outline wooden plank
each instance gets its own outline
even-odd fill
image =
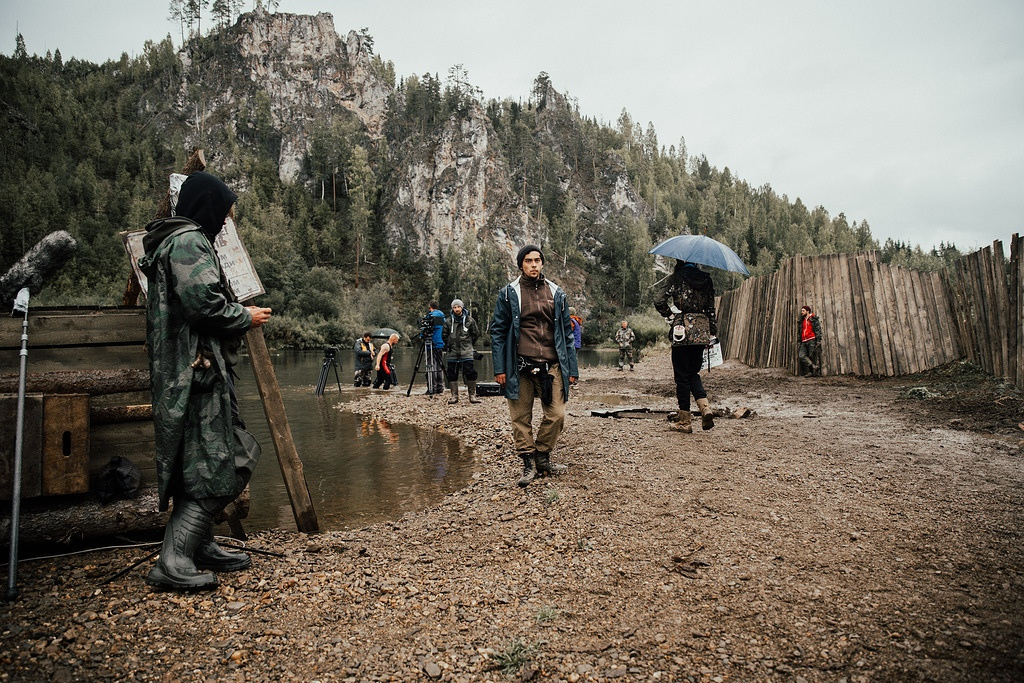
[[[796,284],[793,289],[793,297],[788,300],[783,325],[785,329],[786,352],[784,356],[783,366],[794,374],[798,374],[799,368],[798,352],[799,340],[793,332],[795,326],[793,322],[794,318],[792,314],[794,307],[798,312],[804,301],[810,300],[807,284],[808,279],[812,277],[814,265],[810,256],[798,256],[793,259],[793,279]]]
[[[28,372],[35,373],[65,371],[73,369],[106,370],[130,369],[139,370],[148,370],[148,356],[143,345],[51,348],[38,348],[30,335],[27,348]],[[0,374],[18,373],[20,364],[19,353],[12,351],[0,352]]]
[[[957,301],[957,323],[961,330],[961,339],[964,345],[965,356],[970,361],[980,366],[980,354],[975,327],[973,323],[973,313],[970,307],[970,289],[968,279],[967,257],[962,257],[955,262],[956,277],[954,282]]]
[[[1011,238],[1009,279],[1010,343],[1010,357],[1015,359],[1011,366],[1011,374],[1009,380],[1019,387],[1024,389],[1024,292],[1024,253],[1024,238],[1015,233]]]
[[[249,330],[246,335],[253,371],[266,415],[268,426],[272,436],[298,530],[305,533],[315,533],[320,530],[304,476],[302,464],[293,441],[283,401],[262,330],[258,327]]]
[[[89,488],[89,397],[85,394],[70,395],[44,395],[43,416],[42,495],[63,495],[88,492]]]
[[[150,377],[148,369],[117,369],[115,370],[87,370],[48,372],[43,373],[35,372],[26,375],[26,391],[33,393],[60,394],[86,393],[90,395],[120,393],[130,391],[142,391],[150,388]],[[20,379],[20,373],[0,375],[0,393],[17,392]]]
[[[892,266],[886,266],[886,278],[883,283],[890,301],[888,309],[891,334],[891,353],[893,360],[895,375],[906,374],[910,372],[910,365],[907,355],[907,341],[905,308],[898,282],[899,275],[896,268]]]
[[[880,346],[880,353],[885,376],[895,376],[895,372],[892,354],[891,340],[892,332],[890,327],[889,310],[889,299],[884,284],[888,274],[886,265],[875,259],[869,263],[872,270],[872,277],[873,295],[877,322],[879,330]]]
[[[946,325],[949,331],[950,337],[951,353],[950,360],[956,360],[964,356],[962,332],[958,324],[951,273],[949,267],[947,269],[937,274],[937,297],[941,297],[946,309]]]
[[[913,372],[913,341],[909,323],[909,317],[902,269],[898,266],[890,266],[890,272],[891,286],[896,310],[897,340],[894,346],[894,354],[900,366],[901,374],[908,374]]]
[[[109,406],[90,406],[89,416],[90,424],[94,425],[127,422],[135,422],[153,420],[153,406],[149,403],[144,404]]]
[[[989,333],[989,320],[987,282],[984,277],[986,256],[988,248],[984,248],[968,256],[968,261],[971,290],[970,306],[975,315],[974,320],[974,329],[978,341],[979,361],[982,368],[988,372],[992,372],[993,366]]]
[[[32,498],[42,494],[42,444],[43,422],[43,396],[39,394],[26,394],[24,404],[22,446],[21,491],[22,498]],[[6,501],[10,500],[13,489],[18,403],[17,393],[0,395],[0,467],[0,500]]]
[[[792,283],[792,258],[783,261],[775,275],[776,286],[770,304],[770,327],[768,331],[766,367],[784,367],[783,348],[788,346],[781,338],[783,328],[789,326],[783,322],[786,308],[786,301],[791,299],[793,290]]]
[[[936,350],[935,334],[932,329],[932,322],[930,318],[932,312],[928,305],[925,295],[921,271],[911,270],[911,279],[919,315],[918,322],[924,353],[924,364],[923,369],[928,369],[936,367],[940,364]]]
[[[879,376],[884,376],[888,374],[885,365],[882,344],[881,330],[876,310],[877,306],[875,293],[874,273],[866,253],[857,256],[856,261],[863,297],[863,322],[865,326],[865,338],[867,346],[867,353],[872,375]]]
[[[918,305],[918,301],[914,290],[913,273],[911,269],[900,267],[901,275],[903,280],[908,312],[908,328],[910,332],[913,363],[913,372],[918,373],[929,367],[929,360],[926,356],[923,335],[921,328],[921,316]]]
[[[131,461],[143,471],[148,470],[155,472],[155,436],[154,425],[152,421],[116,423],[92,426],[90,430],[90,449],[88,469],[91,474],[97,474],[114,456],[125,458]],[[150,483],[155,483],[155,479],[149,479]]]
[[[146,310],[141,307],[119,307],[115,308],[29,308],[28,342],[34,347],[98,345],[144,344],[146,340]],[[20,349],[21,319],[0,318],[0,350],[13,348]]]
[[[1009,365],[1008,328],[1009,294],[1007,290],[1006,261],[1001,240],[995,240],[992,245],[992,257],[990,262],[991,270],[990,274],[993,297],[993,309],[1001,314],[992,316],[993,344],[993,353],[996,370],[994,374],[1001,377],[1007,377],[1009,373]]]
[[[839,274],[838,289],[841,293],[842,305],[839,310],[839,318],[843,336],[847,341],[844,357],[844,362],[848,372],[855,374],[864,374],[860,360],[860,350],[856,326],[853,319],[853,313],[856,309],[853,285],[848,261],[846,255],[837,255],[835,263]]]
[[[941,278],[938,273],[929,273],[923,275],[935,318],[934,332],[936,336],[936,352],[941,355],[940,362],[944,364],[953,361],[957,357],[954,348],[955,335],[952,328],[948,302],[945,296]]]
[[[827,294],[830,284],[826,267],[828,262],[823,257],[819,256],[813,259],[813,285],[810,301],[800,302],[800,306],[807,304],[811,306],[818,316],[822,329],[821,371],[823,375],[830,374],[838,374],[837,361],[837,341],[833,319],[834,314],[830,307],[825,304]]]

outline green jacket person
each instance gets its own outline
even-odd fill
[[[259,446],[238,419],[231,373],[242,336],[251,327],[262,325],[270,316],[270,309],[247,307],[233,300],[211,242],[233,210],[236,196],[220,179],[203,172],[191,174],[181,186],[175,217],[156,220],[148,225],[139,266],[148,279],[147,306],[147,337],[153,398],[159,505],[165,511],[171,498],[174,502],[159,559],[147,577],[149,584],[174,589],[203,589],[217,586],[217,577],[208,571],[238,571],[251,565],[248,555],[227,552],[217,545],[212,534],[213,518],[244,489],[259,456]]]

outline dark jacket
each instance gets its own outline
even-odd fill
[[[715,309],[715,294],[712,280],[709,274],[701,270],[694,264],[686,264],[675,269],[661,289],[654,303],[656,310],[667,319],[674,319],[676,315],[688,313],[702,313],[708,316],[711,335],[717,335],[717,321]]]
[[[520,331],[520,316],[521,278],[517,278],[499,291],[490,328],[494,374],[506,374],[505,396],[510,399],[517,399],[519,395],[518,351]],[[578,377],[577,357],[573,341],[572,322],[569,317],[567,296],[559,286],[549,280],[545,280],[553,295],[555,328],[554,333],[555,348],[562,380],[563,399],[567,401],[569,393],[569,377]]]
[[[444,343],[451,360],[470,360],[474,358],[475,350],[475,345],[479,337],[479,329],[477,323],[465,309],[461,317],[456,317],[453,312],[444,328]]]
[[[354,347],[355,365],[356,370],[364,371],[373,369],[374,356],[376,351],[372,342],[367,342],[360,338],[355,341]]]

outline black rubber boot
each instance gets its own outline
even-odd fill
[[[227,551],[216,542],[211,525],[197,547],[194,559],[197,568],[218,572],[228,572],[241,571],[249,568],[252,563],[250,556],[245,553]]]
[[[213,517],[195,501],[179,499],[175,504],[167,526],[159,558],[147,576],[146,581],[149,585],[177,590],[207,590],[218,587],[218,580],[215,574],[197,569],[193,558],[197,548],[210,528]]]
[[[550,475],[557,475],[563,473],[568,469],[566,465],[550,462],[550,454],[537,451],[535,454],[536,469],[539,476]]]
[[[523,461],[524,467],[522,475],[517,482],[517,485],[522,488],[526,487],[536,478],[537,474],[534,463],[534,458],[532,454],[521,455]]]

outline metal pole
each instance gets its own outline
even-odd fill
[[[20,366],[13,478],[10,549],[9,562],[9,580],[5,598],[9,602],[15,600],[18,595],[17,585],[18,551],[21,493],[22,457],[24,430],[24,410],[26,387],[28,324],[28,312],[29,292],[28,288],[22,288],[17,295],[14,306],[14,311],[23,311],[24,315],[22,327],[20,358]]]

